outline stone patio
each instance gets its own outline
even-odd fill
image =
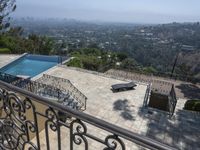
[[[96,117],[104,120],[111,123],[127,129],[131,131],[157,140],[175,147],[182,150],[197,150],[200,146],[199,140],[200,138],[200,115],[196,113],[186,111],[182,109],[184,105],[185,99],[178,99],[175,115],[171,118],[168,117],[166,113],[159,111],[148,109],[142,109],[143,102],[147,86],[148,85],[142,84],[137,84],[137,87],[133,90],[123,92],[115,93],[111,92],[111,84],[124,83],[125,81],[115,79],[82,71],[78,71],[74,69],[70,68],[65,68],[57,66],[45,72],[47,74],[58,77],[65,78],[69,80],[88,98],[87,103],[87,108],[85,112]],[[104,139],[107,133],[93,126],[88,125],[88,132],[100,138]],[[69,145],[69,130],[63,129],[62,132],[65,136],[63,136],[62,145],[66,150]],[[127,145],[127,150],[140,149],[140,147],[136,145],[126,141]],[[52,147],[57,149],[57,139],[53,132],[49,134],[53,141]],[[92,145],[92,149],[103,149],[102,145],[95,144],[95,142],[88,142]],[[45,131],[41,131],[41,139],[43,136]],[[43,145],[45,148],[45,140],[43,140]],[[77,150],[81,149],[81,147],[75,149]]]
[[[125,81],[122,81],[114,79],[96,75],[89,73],[77,71],[76,70],[59,67],[55,67],[55,68],[49,70],[46,74],[62,78],[69,79],[75,87],[76,87],[88,98],[87,103],[87,107],[85,113],[92,115],[105,120],[112,123],[119,124],[123,121],[122,125],[126,124],[127,128],[130,128],[130,125],[136,116],[135,117],[137,110],[138,112],[138,108],[142,106],[147,86],[146,84],[137,84],[137,87],[135,87],[135,90],[113,93],[111,89],[111,85],[119,83],[125,83]],[[123,107],[119,108],[117,106],[119,105],[123,105]],[[126,118],[127,115],[130,119],[124,119],[124,117]]]

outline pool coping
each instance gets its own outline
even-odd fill
[[[18,59],[21,59],[22,57],[26,56],[28,53],[24,53],[25,54],[19,55],[19,57],[17,57],[12,60],[6,63],[2,66],[1,67],[0,70],[2,69],[8,65],[10,65],[12,63],[16,62]],[[0,71],[0,72],[2,72]]]
[[[33,81],[35,81],[43,76],[43,74],[44,74],[50,71],[51,70],[56,68],[57,66],[58,68],[58,64],[46,70],[35,76],[30,79]]]
[[[35,76],[31,78],[32,81],[36,81],[38,79],[43,76],[43,74],[47,73],[51,70],[55,69],[57,67],[63,66],[63,63],[64,64],[71,60],[71,57],[69,57],[69,58],[62,62],[62,64],[60,63],[59,63],[56,65],[46,70]]]

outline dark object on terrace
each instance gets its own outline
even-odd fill
[[[164,111],[166,111],[169,115],[171,117],[173,116],[176,106],[177,101],[176,94],[174,86],[174,84],[170,84],[166,83],[162,85],[157,87],[154,84],[154,87],[153,85],[150,93],[150,97],[146,103],[148,107],[155,108]]]
[[[132,82],[129,83],[117,84],[111,86],[113,91],[115,92],[118,91],[116,92],[120,91],[124,91],[134,89],[134,87],[138,86],[134,83]]]

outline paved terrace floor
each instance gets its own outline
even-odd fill
[[[87,110],[84,112],[104,120],[137,133],[160,141],[173,146],[177,147],[179,149],[190,150],[197,150],[200,146],[199,140],[200,138],[200,115],[182,110],[183,106],[184,99],[178,101],[177,108],[174,117],[168,118],[166,114],[155,110],[152,114],[149,110],[141,110],[146,89],[146,85],[138,84],[135,90],[127,91],[125,92],[113,93],[110,86],[113,84],[121,83],[125,82],[123,81],[111,78],[100,76],[85,72],[79,71],[69,68],[55,67],[44,73],[51,75],[68,79],[84,94],[88,97],[87,104]],[[88,125],[88,132],[100,138],[104,139],[107,133],[93,126]],[[69,149],[69,130],[62,129],[62,147],[65,149]],[[55,133],[51,132],[50,135],[52,141],[51,144],[51,149],[57,149],[57,139]],[[92,150],[96,149],[98,150],[103,149],[103,146],[98,144],[94,142],[89,141],[90,149]],[[127,150],[131,150],[140,149],[140,147],[127,142]],[[42,149],[46,149],[45,146],[45,140],[42,140]],[[45,131],[41,131],[41,139],[45,137]],[[75,148],[76,150],[83,149],[83,145]]]
[[[138,110],[143,104],[145,94],[147,86],[148,85],[142,84],[138,84],[135,88],[135,90],[125,91],[121,92],[113,93],[111,89],[111,85],[121,83],[126,83],[126,82],[119,80],[114,79],[96,75],[89,73],[74,70],[69,68],[56,67],[46,72],[46,73],[50,75],[70,80],[72,84],[76,87],[88,98],[87,103],[87,107],[85,113],[92,115],[118,125],[126,127],[129,129],[132,124],[131,120],[133,120],[135,115]],[[121,105],[130,105],[129,110],[122,112],[118,110],[122,108],[117,108],[118,106],[121,107]],[[127,123],[124,119],[124,117],[126,118],[127,116]]]
[[[14,54],[8,55],[0,54],[0,68],[12,61],[19,57],[21,55],[12,55]]]

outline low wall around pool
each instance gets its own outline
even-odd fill
[[[35,55],[30,54],[26,55],[27,60],[28,59],[35,60],[47,61],[60,63],[60,57],[55,55],[55,56],[40,55]]]

